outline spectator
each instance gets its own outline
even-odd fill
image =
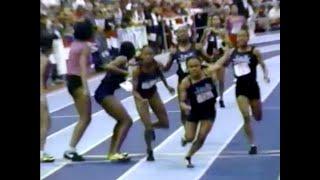
[[[231,7],[231,12],[229,16],[227,17],[226,22],[226,26],[225,26],[227,30],[229,36],[229,40],[231,44],[230,45],[234,47],[235,47],[237,41],[236,39],[236,35],[246,24],[246,20],[244,16],[240,15],[239,16],[238,9],[237,5],[233,4]]]
[[[269,20],[266,13],[267,11],[266,12],[266,7],[263,5],[261,5],[258,9],[256,23],[255,32],[257,33],[261,33],[267,31],[269,28]]]
[[[270,21],[271,30],[276,30],[280,28],[280,1],[279,3],[275,3],[273,7],[270,10],[268,14],[268,19],[269,17]]]

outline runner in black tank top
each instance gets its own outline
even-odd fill
[[[155,138],[154,128],[169,128],[169,124],[168,117],[165,107],[157,91],[156,83],[160,77],[164,84],[171,94],[174,94],[175,90],[167,84],[166,80],[164,76],[160,70],[158,63],[154,59],[154,54],[153,50],[149,47],[144,47],[142,50],[139,62],[140,65],[133,72],[133,93],[137,110],[145,127],[144,135],[147,147],[147,161],[154,161],[153,152],[151,143]],[[153,111],[158,119],[157,123],[152,123],[149,110],[149,105]]]
[[[248,154],[257,154],[257,148],[254,143],[254,137],[250,122],[250,107],[254,118],[259,122],[262,118],[262,107],[260,97],[260,93],[258,84],[256,80],[256,68],[259,63],[262,68],[264,75],[264,80],[268,83],[269,81],[267,69],[262,59],[259,51],[253,47],[248,46],[249,34],[247,30],[241,30],[237,35],[237,48],[230,51],[224,56],[220,59],[218,63],[219,65],[224,64],[226,65],[231,64],[233,68],[235,76],[237,80],[236,85],[236,97],[238,105],[244,119],[244,130],[249,143],[251,146]]]
[[[120,150],[122,144],[125,139],[130,128],[132,124],[132,120],[128,113],[121,103],[114,95],[115,90],[120,87],[120,83],[124,82],[129,74],[128,69],[128,64],[129,60],[133,59],[135,55],[135,49],[134,45],[130,42],[122,42],[120,49],[120,56],[119,56],[108,64],[103,66],[107,71],[106,75],[96,90],[94,95],[95,99],[101,106],[105,111],[108,114],[116,120],[117,122],[114,128],[109,151],[106,159],[112,162],[121,161],[126,161],[130,159],[127,153],[121,153]]]
[[[216,62],[219,58],[221,58],[224,53],[223,47],[224,48],[225,48],[227,39],[226,34],[226,32],[222,29],[221,28],[221,21],[219,16],[215,15],[209,19],[209,21],[211,23],[207,23],[211,26],[206,29],[205,30],[204,34],[201,39],[201,43],[204,48],[203,51],[206,63],[212,64]],[[217,82],[218,87],[220,99],[219,101],[220,107],[224,108],[225,107],[223,99],[224,86],[225,72],[225,68],[220,68],[217,75],[218,75],[218,84]]]
[[[196,58],[191,58],[187,60],[187,66],[190,73],[187,77],[183,79],[179,90],[181,95],[180,104],[181,108],[188,113],[189,117],[186,123],[186,131],[184,136],[182,139],[182,146],[184,146],[189,142],[193,142],[192,146],[186,156],[187,163],[187,167],[193,167],[191,161],[191,157],[201,148],[204,143],[206,138],[212,127],[215,120],[216,115],[216,111],[215,106],[217,96],[217,91],[215,85],[216,75],[218,68],[214,65],[208,65],[208,68],[204,69],[201,66],[201,61]],[[196,135],[197,130],[200,125],[198,135]]]
[[[188,75],[188,71],[186,65],[186,59],[193,57],[201,58],[202,59],[201,47],[192,44],[189,37],[188,33],[188,29],[184,28],[182,28],[177,31],[177,37],[178,45],[177,49],[175,48],[171,48],[171,50],[170,57],[168,62],[164,67],[164,71],[168,71],[171,67],[174,61],[176,61],[178,66],[177,72],[178,78],[178,86],[184,78]],[[181,111],[181,120],[183,125],[185,125],[185,121],[186,121],[188,117],[185,112]],[[178,90],[178,100],[180,97],[179,91]]]

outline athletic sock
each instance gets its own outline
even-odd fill
[[[69,150],[71,152],[76,152],[76,148],[75,147],[71,147],[70,145]]]

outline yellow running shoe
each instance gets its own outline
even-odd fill
[[[126,161],[130,159],[128,157],[124,155],[119,153],[114,153],[116,154],[109,155],[107,156],[107,160],[113,162]]]

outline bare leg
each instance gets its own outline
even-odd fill
[[[75,105],[80,117],[78,122],[74,129],[72,136],[71,142],[70,143],[70,147],[75,148],[76,146],[79,142],[84,133],[91,121],[91,101],[89,96],[86,96],[82,94],[82,88],[79,88],[75,91],[74,96]]]
[[[166,111],[165,107],[158,93],[156,92],[153,96],[149,101],[151,108],[155,114],[158,119],[159,120],[155,123],[153,123],[153,127],[156,128],[163,128],[168,129],[169,127],[168,115]]]
[[[250,122],[249,103],[249,101],[247,97],[243,96],[238,96],[237,99],[237,101],[239,108],[244,120],[244,131],[247,138],[249,144],[254,144],[254,140],[253,131]]]
[[[113,154],[119,152],[124,140],[125,139],[132,124],[132,120],[131,118],[124,107],[123,107],[121,103],[116,97],[112,96],[108,96],[103,99],[103,100],[101,105],[107,113],[117,121],[117,122],[114,128],[110,146],[109,153],[109,154]]]

